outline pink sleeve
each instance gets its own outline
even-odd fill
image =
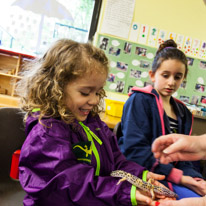
[[[167,180],[172,182],[176,184],[179,184],[182,176],[183,175],[183,171],[175,168],[173,168],[167,178]]]

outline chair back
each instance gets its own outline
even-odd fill
[[[25,129],[23,121],[24,114],[21,110],[20,108],[15,108],[4,107],[0,108],[0,179],[8,179],[10,174],[11,161],[13,153],[17,150],[20,149],[25,139]]]
[[[122,135],[121,125],[121,121],[117,123],[114,128],[113,131],[117,138],[118,141],[119,139],[123,134]]]

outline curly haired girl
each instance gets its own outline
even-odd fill
[[[129,183],[125,181],[116,186],[118,179],[109,175],[114,170],[124,170],[142,178],[142,173],[147,178],[163,179],[165,177],[147,171],[142,167],[136,163],[127,161],[120,151],[115,137],[111,130],[100,119],[98,115],[103,109],[101,105],[105,93],[103,88],[108,75],[108,60],[103,51],[95,47],[88,43],[80,43],[67,39],[63,39],[56,42],[46,53],[42,58],[31,63],[22,74],[22,78],[18,83],[18,89],[21,100],[22,108],[26,113],[26,133],[27,137],[21,149],[19,168],[20,172],[19,176],[20,182],[26,193],[24,201],[24,206],[29,206],[33,205],[44,206],[50,205],[55,206],[59,205],[63,206],[74,205],[99,205],[103,206],[130,205],[135,205],[137,201],[144,204],[153,205],[156,204],[149,195],[141,192]],[[159,184],[157,180],[155,184]]]

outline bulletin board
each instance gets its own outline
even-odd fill
[[[107,35],[103,35],[99,34],[97,37],[97,46],[103,50],[107,56],[110,62],[110,70],[105,89],[107,91],[120,93],[127,94],[133,86],[144,87],[151,83],[148,72],[151,68],[152,64],[157,48],[151,47],[150,46],[123,40],[119,38]],[[206,104],[206,60],[204,59],[200,59],[188,56],[188,65],[189,71],[186,80],[182,83],[180,87],[177,91],[173,96],[187,103],[202,105]]]

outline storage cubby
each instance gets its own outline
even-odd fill
[[[2,49],[0,49],[0,107],[5,106],[16,106],[18,101],[18,98],[15,93],[15,88],[16,82],[20,79],[19,72],[21,71],[23,64],[29,61],[31,61],[36,57],[29,55],[20,53]],[[13,99],[12,100],[12,101],[9,100]]]

